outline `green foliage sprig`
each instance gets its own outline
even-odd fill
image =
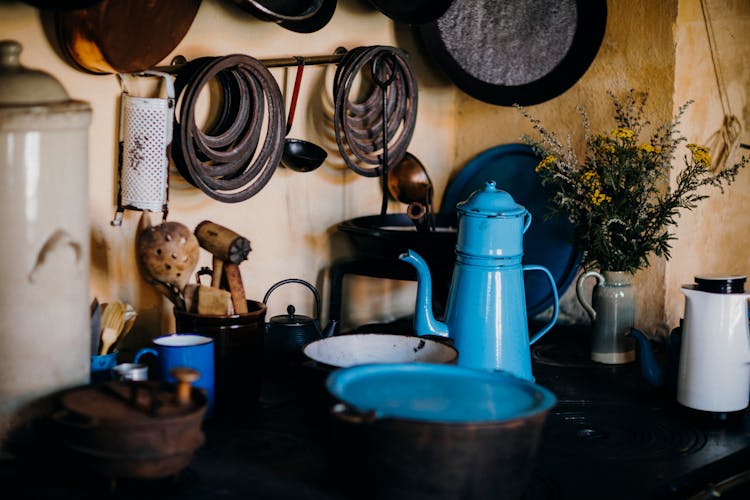
[[[647,267],[650,254],[670,258],[671,241],[676,239],[671,229],[676,226],[680,210],[693,210],[700,201],[708,197],[702,187],[713,186],[722,191],[734,181],[740,169],[747,165],[749,159],[744,157],[737,163],[718,172],[711,172],[711,158],[707,148],[693,144],[686,144],[690,154],[684,156],[685,166],[677,175],[674,186],[669,187],[669,175],[678,145],[688,140],[677,131],[680,121],[692,101],[682,104],[673,120],[657,126],[646,142],[638,139],[650,122],[643,117],[648,94],[631,90],[621,101],[611,92],[616,128],[606,135],[600,134],[592,135],[589,120],[584,107],[578,106],[585,135],[586,153],[583,163],[578,161],[569,136],[564,143],[552,132],[545,128],[522,107],[516,106],[531,123],[540,139],[524,136],[524,141],[532,146],[542,159],[536,168],[546,189],[551,193],[552,213],[563,213],[574,226],[574,244],[583,254],[583,268],[632,272]]]

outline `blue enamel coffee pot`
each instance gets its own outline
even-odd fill
[[[428,334],[451,337],[459,353],[458,365],[485,370],[504,370],[526,380],[533,381],[531,366],[530,345],[540,339],[557,321],[559,303],[556,285],[549,270],[540,265],[522,265],[523,247],[523,236],[531,223],[531,213],[516,202],[508,192],[497,189],[494,181],[488,181],[483,188],[476,191],[466,200],[457,204],[458,224],[455,265],[447,303],[444,323],[436,320],[432,314],[431,279],[429,269],[423,258],[411,250],[401,255],[400,259],[415,266],[418,276],[418,285],[414,325],[417,335]],[[549,280],[554,295],[554,308],[551,320],[529,338],[523,274],[528,271],[544,272]]]

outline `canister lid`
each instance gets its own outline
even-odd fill
[[[56,79],[46,72],[26,68],[20,64],[21,44],[12,40],[0,40],[0,106],[26,106],[41,105],[65,102],[71,99],[61,84]]]
[[[695,276],[696,290],[712,293],[721,293],[725,294],[744,293],[744,285],[747,277],[740,275],[702,275]]]
[[[511,195],[505,191],[498,189],[494,180],[490,180],[485,183],[484,187],[472,193],[467,200],[457,204],[457,208],[459,212],[470,214],[494,216],[518,216],[527,210],[522,206],[517,204]]]

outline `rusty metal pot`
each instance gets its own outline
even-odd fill
[[[64,448],[91,470],[105,477],[147,479],[174,476],[189,464],[195,451],[205,440],[201,426],[207,403],[206,396],[198,388],[184,387],[190,383],[182,379],[177,385],[152,382],[112,382],[78,387],[65,392],[59,397],[63,409],[52,417],[58,427]]]
[[[333,414],[340,425],[338,434],[342,449],[342,477],[352,474],[358,497],[371,494],[374,498],[445,499],[518,499],[524,491],[532,471],[543,425],[549,411],[556,402],[555,395],[540,386],[502,372],[486,372],[450,365],[412,363],[408,364],[374,364],[338,369],[327,378],[327,389],[340,403],[334,406]]]

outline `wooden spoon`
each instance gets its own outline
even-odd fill
[[[101,323],[102,327],[100,355],[107,354],[112,346],[118,338],[124,326],[125,320],[125,305],[118,301],[108,303],[102,314],[102,318]]]

